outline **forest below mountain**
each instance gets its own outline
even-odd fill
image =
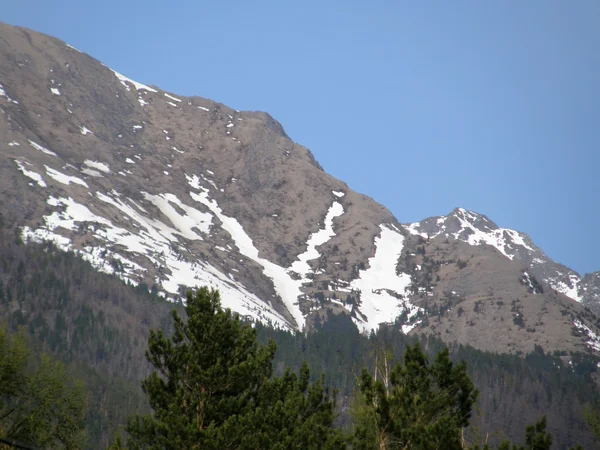
[[[85,422],[89,448],[105,448],[128,417],[136,413],[147,413],[151,410],[139,383],[153,371],[145,356],[150,329],[162,329],[168,337],[173,331],[171,311],[174,307],[184,316],[183,306],[166,302],[154,294],[151,286],[129,286],[112,276],[100,273],[74,254],[58,251],[51,245],[23,244],[14,225],[5,216],[0,218],[0,320],[11,333],[23,328],[34,353],[46,352],[65,364],[70,377],[83,380],[88,397],[88,410]],[[312,382],[324,374],[326,384],[337,391],[338,427],[349,425],[352,400],[355,396],[362,368],[374,369],[377,355],[387,353],[394,361],[401,361],[407,347],[419,341],[426,354],[433,356],[449,345],[452,361],[466,361],[469,375],[480,392],[467,436],[489,435],[491,443],[498,443],[504,436],[521,443],[524,439],[525,424],[534,423],[545,415],[557,449],[577,445],[593,448],[592,434],[587,431],[583,414],[584,406],[598,401],[595,357],[587,354],[573,354],[571,365],[564,362],[564,355],[544,353],[542,348],[523,356],[485,353],[467,346],[456,346],[433,337],[414,337],[404,335],[397,326],[387,326],[368,336],[361,335],[348,316],[331,315],[308,334],[293,334],[259,325],[255,326],[259,342],[275,341],[277,348],[273,363],[275,376],[281,376],[287,368],[297,372],[305,361],[310,368]]]

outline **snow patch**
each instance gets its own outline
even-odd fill
[[[66,208],[61,212],[54,211],[51,215],[44,217],[45,226],[35,231],[26,226],[22,230],[22,236],[25,241],[31,240],[36,242],[53,241],[61,249],[66,251],[74,250],[70,239],[55,232],[57,228],[74,231],[79,228],[79,224],[91,222],[99,225],[109,227],[113,225],[108,220],[96,215],[83,205],[76,203],[72,198],[58,198],[50,197],[46,202],[52,206]],[[123,270],[119,277],[126,280],[130,278],[133,271],[145,271],[142,267],[126,259],[121,256],[101,247],[96,248],[87,247],[83,250],[74,251],[82,256],[84,260],[90,261],[96,269],[109,273],[114,273],[115,269],[112,261],[116,259],[121,262]],[[105,255],[101,260],[100,255]],[[120,231],[126,233],[125,229]]]
[[[417,222],[416,223],[406,224],[402,226],[410,233],[410,234],[423,237],[423,238],[427,238],[429,234],[420,231],[420,224],[421,223]]]
[[[578,292],[581,279],[579,276],[571,272],[568,276],[568,283],[562,280],[550,278],[545,281],[555,290],[580,303],[583,299],[582,297]]]
[[[86,160],[85,159],[84,164],[90,168],[96,169],[102,172],[106,173],[110,173],[110,170],[108,165],[97,161]]]
[[[534,294],[539,294],[538,288],[535,287],[531,278],[530,274],[526,271],[524,271],[521,279],[523,284],[527,287],[530,292]]]
[[[182,102],[182,100],[173,96],[170,95],[166,93],[164,93],[164,96],[170,99],[178,102]]]
[[[94,134],[88,129],[84,126],[80,126],[80,133],[85,136],[86,135],[92,133],[90,134]]]
[[[255,261],[263,267],[263,271],[266,276],[272,279],[276,291],[279,295],[296,323],[298,329],[303,329],[305,322],[304,317],[298,306],[298,298],[302,293],[300,289],[300,281],[292,279],[284,268],[263,258],[259,257],[258,249],[254,245],[251,239],[237,220],[224,214],[216,201],[209,198],[207,189],[200,188],[202,192],[198,194],[190,192],[191,197],[195,200],[209,208],[222,223],[222,228],[230,234],[241,254]]]
[[[190,177],[186,173],[185,176],[188,182],[194,189],[199,190],[201,189],[200,182],[200,178],[196,175],[195,174]]]
[[[61,95],[59,89],[55,88],[50,88],[52,94],[55,95],[59,96]]]
[[[21,162],[15,159],[15,163],[18,167],[21,172],[27,177],[33,180],[41,187],[47,187],[46,183],[44,181],[42,176],[36,172],[27,170]]]
[[[57,156],[57,154],[38,144],[31,140],[29,140],[30,145],[34,148],[46,154],[53,156]]]
[[[130,86],[127,84],[129,83],[135,87],[137,91],[141,90],[145,90],[147,91],[156,93],[158,91],[148,86],[141,83],[139,83],[113,70],[112,71],[119,80],[120,81],[122,85],[126,87],[127,91],[130,91]]]
[[[8,101],[14,103],[14,104],[18,104],[18,101],[16,101],[10,98],[7,94],[2,85],[1,83],[0,86],[0,97],[6,97]]]
[[[205,181],[211,185],[215,190],[218,190],[218,188],[216,184],[211,180],[210,180],[203,175],[201,173],[200,177]]]
[[[586,343],[589,347],[596,351],[600,351],[600,337],[595,333],[591,329],[585,325],[579,320],[575,319],[573,323],[576,328],[586,334],[589,339]]]
[[[340,198],[344,196],[345,194],[344,192],[338,191],[333,190],[332,192],[336,197]]]
[[[77,177],[64,174],[52,168],[45,166],[46,172],[48,176],[61,183],[66,185],[70,185],[72,183],[81,185],[87,188],[89,188],[86,182]]]
[[[188,206],[183,203],[173,194],[169,194],[151,195],[147,193],[143,193],[145,199],[157,206],[162,213],[168,218],[178,231],[181,236],[191,240],[202,240],[202,237],[195,232],[194,229],[206,234],[210,231],[210,227],[212,223],[212,214],[201,212],[194,208]],[[171,204],[175,204],[187,214],[182,216]]]
[[[412,304],[407,300],[397,298],[405,296],[407,289],[411,282],[410,276],[404,273],[397,275],[396,266],[404,245],[404,237],[395,226],[380,224],[381,233],[375,240],[376,253],[369,261],[369,267],[359,272],[359,277],[350,283],[352,288],[361,292],[360,301],[360,312],[365,316],[365,320],[358,318],[354,319],[363,332],[368,332],[377,329],[380,323],[387,322],[392,322],[406,310],[409,320],[422,309]],[[417,323],[402,326],[403,331],[407,333],[418,324]]]
[[[324,220],[324,228],[312,234],[306,243],[307,247],[306,251],[298,256],[296,261],[291,266],[289,269],[299,274],[303,277],[312,271],[308,261],[316,259],[320,257],[320,253],[316,249],[317,247],[322,245],[330,240],[335,234],[333,227],[333,219],[342,215],[344,211],[343,207],[339,202],[334,202],[328,211]]]
[[[103,175],[99,172],[93,169],[88,168],[84,168],[80,171],[83,173],[90,176],[95,177],[103,177]]]
[[[66,44],[66,47],[70,49],[74,50],[80,53],[82,53],[81,51],[74,47],[68,44]]]

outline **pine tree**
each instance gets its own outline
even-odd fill
[[[468,425],[472,407],[477,396],[477,392],[467,374],[465,364],[452,364],[447,348],[438,354],[433,364],[429,364],[427,357],[421,350],[419,344],[407,347],[403,363],[398,363],[392,370],[387,384],[380,378],[376,380],[364,369],[361,378],[359,415],[355,417],[354,449],[381,449],[461,449],[461,429]]]
[[[280,378],[271,378],[271,365],[275,351],[275,344],[271,341],[264,347],[257,343],[255,330],[230,311],[221,309],[218,291],[201,288],[193,295],[188,292],[186,311],[188,318],[187,323],[174,311],[174,335],[168,338],[160,331],[152,331],[149,340],[147,358],[156,370],[141,383],[154,412],[149,416],[131,418],[125,430],[129,433],[128,446],[132,449],[281,449],[293,447],[310,449],[329,448],[344,448],[340,435],[333,427],[336,404],[320,381],[310,385],[308,365],[303,367],[299,376],[288,371]]]

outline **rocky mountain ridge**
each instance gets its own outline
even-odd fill
[[[563,265],[556,263],[544,254],[542,250],[535,245],[529,236],[509,229],[499,227],[485,216],[458,207],[447,216],[434,217],[406,226],[411,233],[427,237],[445,236],[464,241],[472,245],[486,244],[494,247],[507,258],[519,262],[538,278],[546,283],[553,289],[576,301],[594,305],[600,298],[592,293],[595,284],[593,280],[600,272],[582,277],[574,271]]]
[[[583,277],[547,258],[525,234],[498,227],[484,216],[465,210],[403,226],[384,207],[324,172],[307,149],[291,141],[280,124],[266,113],[235,110],[201,97],[186,98],[133,81],[55,38],[0,23],[0,205],[19,225],[16,232],[26,241],[50,240],[63,250],[77,251],[100,271],[113,273],[132,285],[143,283],[164,297],[177,302],[185,288],[208,284],[221,290],[224,305],[248,317],[288,329],[306,329],[327,311],[349,314],[361,330],[368,332],[383,322],[396,322],[406,333],[435,333],[446,339],[500,352],[523,352],[538,344],[548,350],[594,352],[600,349],[598,318],[583,306],[598,307],[599,275]]]

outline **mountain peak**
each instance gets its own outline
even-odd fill
[[[581,278],[576,272],[551,260],[543,251],[534,244],[527,234],[506,228],[501,228],[484,215],[459,207],[453,210],[446,216],[433,217],[404,226],[412,234],[431,239],[441,236],[450,239],[462,241],[474,246],[487,245],[494,248],[504,256],[509,259],[520,263],[524,268],[528,268],[534,275],[545,282],[553,289],[576,301],[581,302],[585,293],[582,289]],[[588,286],[600,284],[589,281]],[[590,287],[589,292],[596,291]]]

